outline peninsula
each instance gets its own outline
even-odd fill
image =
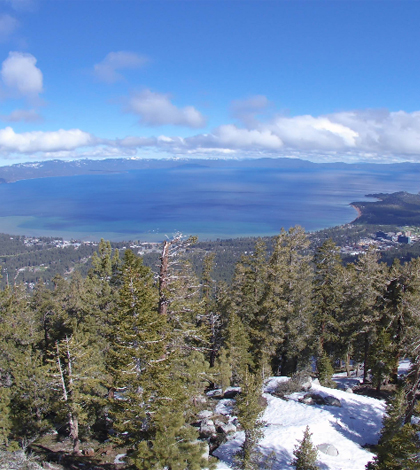
[[[367,194],[366,197],[379,199],[378,201],[370,202],[354,202],[350,205],[355,208],[359,214],[353,223],[360,224],[394,225],[420,225],[420,194],[412,194],[405,192],[396,192],[391,194],[382,193],[374,194]]]

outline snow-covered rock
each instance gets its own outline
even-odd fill
[[[306,380],[306,381],[303,382],[301,386],[302,390],[303,391],[307,391],[311,389],[313,381],[312,377],[308,376]]]
[[[233,412],[235,404],[235,400],[231,399],[221,399],[215,408],[215,413],[222,415],[231,415]]]
[[[217,427],[217,431],[223,433],[223,434],[227,434],[231,433],[236,432],[237,429],[235,425],[231,422],[227,423],[222,423],[218,426]]]
[[[207,392],[206,393],[207,397],[212,398],[219,398],[223,397],[223,390],[221,389],[213,389],[215,390],[211,390]]]
[[[209,410],[204,410],[198,413],[198,417],[201,419],[207,419],[212,417],[213,416],[213,412]]]
[[[214,422],[210,419],[205,419],[201,422],[200,429],[200,437],[208,438],[216,434],[216,428]]]
[[[399,362],[398,371],[398,376],[402,376],[407,375],[408,371],[409,371],[412,364],[410,360],[408,359],[404,359]]]
[[[126,462],[122,460],[128,454],[125,454],[127,453],[117,454],[114,460],[114,464],[125,464]]]
[[[339,455],[339,451],[331,444],[324,443],[316,446],[317,449],[321,452],[327,455],[332,456],[334,457]]]

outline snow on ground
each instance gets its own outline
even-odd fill
[[[399,362],[398,371],[398,375],[400,376],[407,375],[408,372],[412,364],[410,360],[408,359],[404,359]]]
[[[265,423],[263,439],[259,443],[259,451],[266,456],[271,454],[273,458],[270,468],[274,470],[285,470],[291,468],[290,463],[293,458],[293,451],[298,440],[302,439],[305,428],[308,424],[313,435],[312,440],[315,445],[324,444],[332,444],[338,451],[340,455],[332,456],[318,452],[318,464],[322,470],[364,470],[366,463],[373,458],[373,454],[361,446],[368,444],[376,444],[378,440],[383,416],[385,409],[385,402],[375,399],[335,389],[326,388],[314,382],[310,391],[324,396],[328,395],[338,398],[343,406],[339,407],[323,405],[306,405],[297,400],[304,396],[305,392],[295,393],[289,396],[287,401],[273,396],[267,392],[275,390],[275,384],[288,378],[276,377],[269,380],[265,387],[263,396],[267,399],[268,404],[263,416]],[[218,465],[217,470],[226,470],[230,468],[234,454],[239,450],[244,438],[244,432],[237,432],[232,439],[220,446],[213,454],[221,460]],[[233,400],[220,400],[216,409],[219,413],[229,415],[232,411]]]
[[[363,377],[359,375],[358,377],[354,371],[353,371],[351,376],[349,377],[348,377],[346,372],[334,374],[333,376],[333,380],[337,383],[338,388],[345,390],[345,389],[349,388],[353,389],[355,387],[359,385],[363,382]]]

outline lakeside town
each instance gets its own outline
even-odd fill
[[[391,231],[387,232],[383,231],[378,231],[363,237],[353,244],[340,247],[340,253],[344,255],[357,256],[366,252],[369,248],[373,246],[379,251],[387,251],[397,247],[400,245],[409,245],[419,241],[420,239],[420,227],[410,227],[403,227],[398,231]]]

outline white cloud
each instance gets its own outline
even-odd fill
[[[18,28],[19,24],[18,20],[17,20],[13,17],[7,14],[3,14],[1,15],[0,16],[0,42],[3,42],[9,39],[9,38],[15,31]]]
[[[320,116],[307,115],[290,117],[278,116],[266,122],[257,122],[254,128],[246,128],[231,124],[219,126],[210,133],[197,134],[187,137],[161,135],[153,137],[130,136],[120,139],[101,139],[79,129],[42,132],[15,133],[11,127],[0,130],[0,154],[11,159],[18,154],[24,155],[37,153],[37,158],[67,158],[119,156],[135,156],[147,153],[171,156],[234,157],[277,157],[302,158],[320,162],[342,161],[352,163],[363,161],[377,162],[420,161],[420,111],[409,113],[403,111],[391,112],[384,110],[364,110],[362,111],[349,111]],[[173,107],[165,95],[152,94],[151,102],[159,101],[156,97],[163,97],[164,106],[158,108],[159,113],[168,104]],[[175,107],[176,113],[182,111]],[[17,109],[16,116],[22,111]]]
[[[258,129],[251,130],[240,128],[234,125],[230,124],[218,127],[212,134],[203,134],[187,138],[177,142],[177,145],[181,144],[190,149],[200,149],[211,148],[244,150],[257,149],[262,149],[277,150],[282,148],[283,144],[280,138],[267,129],[257,130]]]
[[[317,161],[346,161],[350,162],[363,161],[420,161],[420,111],[409,113],[403,111],[391,112],[384,110],[365,110],[344,112],[315,117],[308,115],[289,117],[277,116],[267,122],[256,121],[254,128],[242,128],[231,124],[219,126],[210,134],[201,134],[184,138],[171,137],[171,140],[157,142],[158,146],[174,154],[207,154],[235,153],[239,156],[257,157],[266,156],[283,156],[297,158],[307,158]]]
[[[16,93],[20,96],[31,98],[37,98],[39,94],[43,91],[43,76],[41,70],[36,67],[37,59],[32,55],[28,53],[14,52],[10,52],[8,58],[4,60],[0,73],[3,82],[11,91]]]
[[[81,147],[93,145],[97,142],[92,135],[78,129],[65,130],[61,129],[57,131],[47,132],[35,131],[17,134],[10,126],[0,130],[0,150],[3,154],[15,152],[20,153],[53,152],[71,150]]]
[[[37,111],[33,109],[29,110],[17,109],[12,112],[8,115],[0,115],[0,120],[7,122],[39,122],[43,121],[42,115],[39,115]]]
[[[341,150],[349,147],[354,148],[356,144],[356,140],[358,133],[351,128],[334,121],[332,116],[328,117],[325,116],[315,117],[308,115],[303,116],[289,117],[276,117],[271,123],[265,124],[261,124],[260,128],[267,128],[281,139],[286,147],[297,148],[304,150]]]
[[[114,83],[124,79],[124,77],[116,71],[127,69],[136,69],[142,67],[148,62],[148,58],[129,51],[119,51],[117,52],[111,52],[99,63],[94,65],[94,74],[98,79],[107,83]]]
[[[184,126],[192,128],[197,128],[204,127],[206,123],[205,117],[197,110],[191,106],[180,108],[176,107],[170,100],[170,95],[153,92],[148,88],[138,93],[133,94],[130,98],[126,110],[140,116],[140,123],[146,125],[150,126],[171,125]]]

